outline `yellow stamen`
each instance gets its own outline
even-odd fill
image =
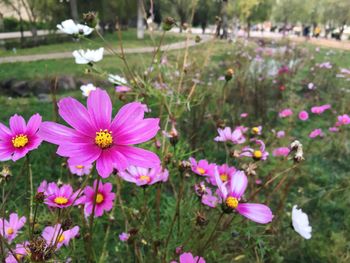
[[[112,132],[107,130],[108,129],[103,130],[101,128],[99,132],[96,132],[95,140],[95,144],[100,147],[100,148],[105,149],[109,147],[113,144],[113,141]]]
[[[96,196],[96,203],[99,204],[103,202],[104,200],[104,196],[100,193],[99,192]]]
[[[23,255],[21,254],[17,254],[15,255],[17,260],[20,261],[23,257]]]
[[[8,235],[12,235],[14,233],[14,229],[10,227],[11,228],[8,228],[6,232],[7,232]]]
[[[253,135],[254,134],[258,134],[259,132],[259,128],[257,127],[253,127],[252,130]]]
[[[59,237],[58,242],[61,243],[65,240],[65,237],[62,233]]]
[[[143,181],[146,181],[147,183],[151,181],[151,178],[149,176],[145,175],[141,175],[139,179]]]
[[[227,198],[225,202],[227,206],[233,209],[237,208],[238,204],[239,203],[237,198],[233,197],[231,197],[231,196]]]
[[[15,148],[19,148],[23,147],[28,144],[28,137],[26,135],[20,134],[21,135],[16,135],[16,136],[12,138],[12,143]]]
[[[68,203],[68,199],[64,197],[56,197],[54,200],[55,203],[59,205],[64,205]]]
[[[79,169],[83,169],[85,167],[82,165],[77,165],[76,168]]]
[[[262,157],[262,152],[259,150],[257,150],[253,152],[253,157],[257,159],[263,158]]]
[[[220,177],[222,181],[223,182],[229,181],[228,180],[228,175],[226,174],[221,174]]]
[[[205,169],[198,167],[196,169],[199,174],[202,175],[205,173]]]

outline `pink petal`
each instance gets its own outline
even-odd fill
[[[230,189],[234,197],[238,198],[239,199],[244,193],[246,189],[248,182],[248,180],[246,176],[243,171],[236,171],[233,175],[230,181]]]
[[[255,222],[263,224],[266,224],[272,221],[273,217],[273,215],[270,209],[270,208],[265,205],[261,204],[249,203],[244,203],[242,204],[240,203],[237,208],[237,211],[242,215]]]
[[[29,151],[29,149],[25,147],[17,149],[16,149],[12,157],[12,159],[14,162],[24,157]]]
[[[110,128],[114,131],[119,131],[119,129],[124,129],[128,127],[133,127],[133,126],[138,124],[143,119],[144,115],[144,108],[140,102],[132,102],[134,103],[129,103],[123,106],[119,111],[113,120],[112,124]]]
[[[228,194],[226,186],[222,181],[219,174],[217,166],[215,166],[214,171],[215,180],[219,190],[220,196],[224,199],[226,198]]]
[[[93,126],[92,122],[90,118],[89,113],[85,107],[81,103],[76,100],[72,98],[64,98],[58,103],[59,111],[60,116],[70,125],[75,129],[85,135],[90,136],[94,136],[95,132],[99,130],[99,128]]]
[[[12,136],[10,129],[9,129],[4,125],[1,123],[0,124],[0,140],[5,140]]]
[[[114,166],[113,165],[113,158],[109,151],[105,150],[104,152],[103,150],[99,158],[97,159],[96,164],[96,168],[99,175],[103,178],[107,178],[113,171]]]
[[[74,130],[63,125],[52,122],[43,122],[40,127],[38,134],[39,137],[48,142],[59,145],[62,144],[76,141],[78,142],[80,141],[80,137],[78,133]]]
[[[131,128],[125,129],[122,130],[124,131],[119,130],[116,137],[116,142],[120,145],[126,145],[137,144],[145,142],[153,138],[157,133],[160,128],[159,125],[159,119],[157,118],[149,118],[141,121],[136,125],[130,129]]]
[[[91,120],[94,122],[96,128],[99,129],[108,129],[110,128],[112,109],[112,104],[109,96],[107,92],[103,90],[99,89],[95,89],[97,90],[92,91],[88,97],[87,103],[88,111],[90,115]]]
[[[26,133],[29,135],[34,135],[36,133],[40,126],[42,121],[42,117],[37,113],[38,114],[34,114],[29,120],[27,126]]]
[[[123,146],[119,145],[115,147],[117,151],[118,151],[125,156],[125,157],[129,163],[129,165],[141,166],[142,167],[149,168],[158,167],[160,164],[160,160],[158,156],[154,153],[150,151],[130,146]]]
[[[70,157],[69,161],[71,165],[75,165],[73,166],[80,165],[86,163],[92,163],[97,160],[100,156],[102,151],[100,148],[93,144],[80,143],[80,144],[76,143],[74,144],[70,144],[60,145],[57,151],[57,154],[62,155],[60,156]]]
[[[16,114],[15,115],[11,117],[9,122],[10,126],[11,129],[13,133],[17,135],[20,134],[24,134],[26,130],[26,125],[25,121],[23,117]]]

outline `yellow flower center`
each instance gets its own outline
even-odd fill
[[[252,130],[253,135],[254,134],[258,134],[259,132],[259,128],[257,127],[253,127]]]
[[[104,200],[104,196],[100,193],[99,192],[96,196],[96,203],[99,204],[103,202]]]
[[[228,175],[226,174],[220,174],[220,179],[221,177],[222,182],[224,182],[228,181]]]
[[[65,240],[65,237],[62,233],[59,237],[58,242],[61,243]]]
[[[198,167],[196,169],[199,174],[203,175],[205,173],[205,169]]]
[[[257,159],[263,158],[262,157],[262,152],[259,150],[257,150],[253,152],[253,157]]]
[[[139,179],[143,181],[146,181],[147,183],[151,181],[151,178],[149,176],[145,175],[141,175]]]
[[[108,129],[103,130],[101,128],[99,132],[96,132],[95,143],[98,146],[103,149],[105,149],[109,147],[113,144],[113,141],[112,132],[107,130]]]
[[[64,205],[68,203],[68,199],[64,197],[56,197],[54,200],[55,203],[59,205]]]
[[[233,209],[237,208],[238,204],[239,203],[237,198],[233,197],[228,197],[225,202],[227,206]]]
[[[14,233],[14,229],[10,227],[10,228],[7,229],[7,233],[8,235],[12,235]]]
[[[82,165],[77,165],[76,168],[79,169],[83,169],[85,167]]]
[[[20,261],[23,257],[23,255],[21,254],[17,254],[15,255],[17,260]]]
[[[27,146],[28,141],[28,137],[26,135],[20,134],[21,135],[16,135],[16,136],[12,138],[12,143],[15,148],[20,148],[25,146],[26,144]]]

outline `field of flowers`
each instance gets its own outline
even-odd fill
[[[0,258],[6,262],[178,262],[182,263],[207,262],[350,262],[350,199],[348,192],[350,186],[349,167],[350,84],[349,53],[341,50],[328,50],[306,45],[298,45],[285,41],[238,39],[230,42],[213,39],[192,48],[186,48],[178,52],[160,52],[161,38],[146,67],[141,67],[137,61],[130,64],[122,49],[107,44],[104,48],[113,53],[120,66],[111,72],[103,67],[103,49],[74,51],[70,64],[84,72],[90,80],[78,91],[58,93],[53,89],[51,96],[52,103],[40,101],[36,98],[0,98],[2,109],[0,116],[0,158],[2,165],[0,180]],[[93,33],[92,28],[65,21],[61,26],[62,31],[84,41],[84,36]],[[172,24],[163,27],[165,40]],[[200,38],[187,33],[187,38],[201,42]]]

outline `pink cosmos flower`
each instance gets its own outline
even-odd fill
[[[204,182],[200,182],[199,184],[195,184],[195,187],[194,185],[195,192],[201,199],[202,204],[206,205],[210,207],[215,208],[219,201],[218,197],[214,195],[213,194],[211,189],[207,187],[206,186]]]
[[[269,155],[270,154],[266,151],[265,150],[265,145],[263,141],[261,140],[257,140],[254,142],[260,146],[259,150],[255,150],[252,148],[248,147],[244,147],[241,152],[240,157],[251,157],[256,160],[266,160]]]
[[[91,171],[93,166],[92,164],[76,165],[70,165],[68,161],[68,166],[71,173],[79,176],[88,175],[89,175]]]
[[[107,183],[103,184],[101,181],[98,186],[97,196],[95,191],[97,182],[97,180],[94,180],[93,187],[87,186],[84,190],[84,195],[77,200],[75,204],[84,204],[84,213],[86,217],[91,216],[94,204],[94,199],[96,195],[96,201],[94,213],[94,217],[99,217],[103,215],[104,211],[109,212],[112,208],[115,197],[115,193],[112,192],[112,183]]]
[[[262,126],[255,126],[257,127],[253,127],[251,130],[252,134],[255,135],[261,135],[262,131]]]
[[[111,120],[112,108],[111,100],[106,91],[97,89],[91,92],[87,99],[87,108],[73,98],[64,98],[58,103],[59,113],[64,120],[74,128],[74,129],[52,122],[44,122],[41,126],[39,133],[41,138],[51,143],[59,145],[57,152],[60,156],[68,157],[71,165],[80,165],[83,163],[92,163],[96,160],[96,168],[100,176],[104,178],[108,177],[113,171],[113,169],[123,170],[132,165],[147,167],[157,167],[160,163],[158,156],[152,152],[131,146],[131,145],[145,142],[154,137],[159,129],[159,118],[150,118],[144,119],[144,114],[145,110],[141,103],[135,102],[127,104],[121,108],[113,120]]]
[[[212,172],[214,168],[215,164],[209,164],[207,160],[200,160],[197,164],[197,162],[194,158],[190,157],[189,160],[191,164],[191,170],[195,173],[202,176],[209,176]]]
[[[0,218],[0,234],[5,237],[8,242],[10,243],[15,239],[17,235],[19,230],[23,227],[26,221],[26,217],[22,216],[24,217],[19,218],[17,213],[11,213],[8,221],[5,219]]]
[[[56,250],[60,249],[63,245],[68,246],[71,239],[75,238],[78,235],[79,231],[79,226],[76,226],[71,229],[64,231],[63,230],[61,226],[61,224],[56,224],[56,225],[52,227],[52,226],[45,227],[42,233],[42,236],[45,240],[48,246],[55,246],[56,244]]]
[[[288,156],[288,155],[290,151],[291,150],[287,147],[281,147],[274,149],[272,155],[276,157],[281,156]]]
[[[339,132],[339,128],[337,127],[330,127],[329,130],[331,132]]]
[[[289,73],[290,70],[288,66],[283,66],[279,68],[278,71],[278,75],[280,75],[284,74]]]
[[[324,137],[324,133],[323,133],[322,129],[316,129],[312,131],[309,135],[310,138],[323,137]]]
[[[267,205],[252,203],[240,203],[241,199],[246,189],[248,182],[247,178],[243,171],[236,171],[230,182],[224,183],[221,180],[217,169],[215,169],[215,177],[217,182],[219,193],[224,203],[224,212],[230,212],[237,211],[238,213],[255,222],[263,224],[266,224],[272,221],[273,215],[269,207],[265,206]]]
[[[345,115],[341,115],[337,117],[338,121],[336,124],[336,126],[339,126],[346,125],[350,124],[350,116],[347,114],[343,114]]]
[[[314,83],[308,83],[308,88],[309,90],[313,90],[316,89],[316,85],[315,87]]]
[[[241,119],[242,118],[244,118],[248,117],[248,113],[244,113],[240,114]]]
[[[248,130],[248,128],[242,125],[241,126],[237,126],[236,125],[235,130],[240,130],[243,134],[247,132]]]
[[[15,249],[12,250],[13,254],[10,252],[8,252],[8,255],[5,260],[6,263],[15,263],[22,262],[26,255],[27,256],[30,252],[30,251],[28,247],[29,246],[29,242],[26,241],[26,242],[19,244],[17,244]]]
[[[169,174],[167,169],[163,169],[161,166],[154,168],[150,168],[152,169],[146,168],[133,166],[129,166],[125,171],[121,171],[120,170],[119,175],[123,180],[134,183],[138,186],[151,185],[152,185],[159,182],[166,182],[168,179]]]
[[[116,86],[115,89],[116,92],[119,93],[126,93],[132,90],[130,89],[132,88],[125,86]]]
[[[77,197],[79,193],[79,191],[73,192],[73,189],[71,185],[67,184],[65,184],[60,187],[55,183],[54,182],[47,184],[46,190],[45,187],[45,183],[39,186],[39,187],[41,191],[39,192],[44,192],[45,198],[45,199],[44,203],[48,205],[49,207],[64,208],[71,206],[72,206]]]
[[[128,241],[129,237],[130,239],[130,234],[125,232],[124,232],[120,234],[119,237],[120,241],[124,242]]]
[[[192,254],[193,253],[188,252],[184,252],[186,253],[181,254],[179,259],[179,263],[206,263],[206,260],[205,262],[204,258],[196,256],[195,258]],[[176,261],[172,261],[171,263],[176,263]]]
[[[213,139],[218,142],[224,142],[229,141],[235,144],[240,144],[244,143],[246,139],[245,138],[241,130],[236,128],[232,133],[232,131],[230,127],[225,127],[224,129],[220,129],[220,128],[217,130],[219,134],[220,135]]]
[[[301,111],[298,116],[300,120],[304,121],[308,120],[309,116],[307,111]]]
[[[223,182],[226,182],[230,180],[235,172],[236,172],[236,168],[235,167],[231,167],[226,164],[224,164],[220,166],[217,166],[220,177]],[[211,171],[213,172],[209,174],[209,178],[208,179],[211,184],[215,186],[216,186],[216,182],[214,174],[214,170]]]
[[[285,118],[290,116],[294,113],[293,112],[290,108],[285,108],[287,109],[283,109],[280,113],[279,111],[279,117],[281,118]]]
[[[332,64],[329,62],[324,62],[320,64],[319,63],[319,68],[323,68],[330,69],[332,68]]]
[[[4,125],[0,122],[0,161],[6,161],[12,159],[14,162],[23,157],[30,151],[38,148],[42,141],[37,135],[37,132],[41,124],[42,119],[40,115],[38,114],[33,115],[29,120],[27,124],[22,116],[15,114],[10,118],[9,122],[10,130]]]
[[[285,137],[285,131],[281,130],[283,131],[278,131],[276,135],[278,137],[276,138],[281,138]]]
[[[329,104],[324,104],[326,105],[319,106],[315,106],[311,108],[311,111],[312,113],[320,115],[321,114],[326,110],[330,109],[331,107],[331,105]]]

